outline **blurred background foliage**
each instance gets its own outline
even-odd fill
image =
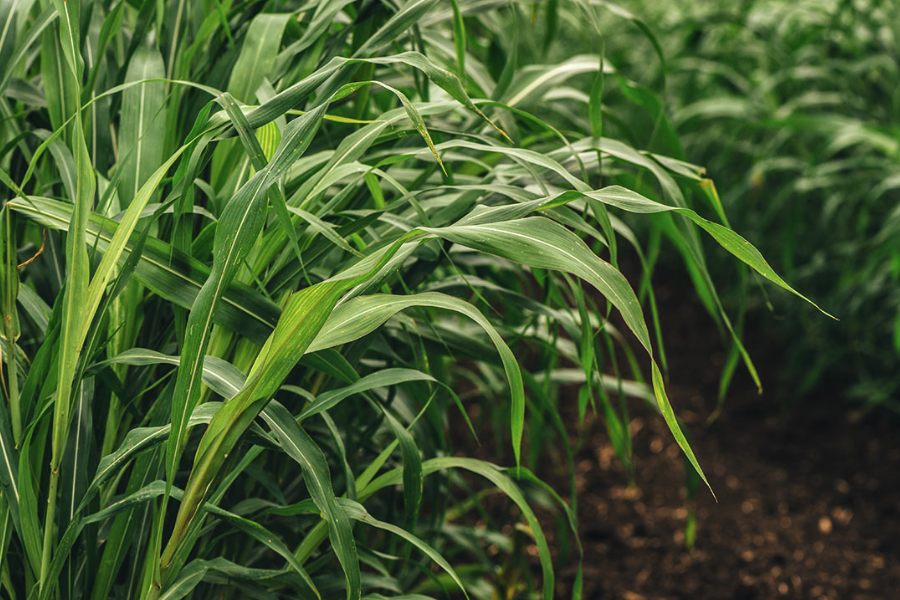
[[[624,72],[653,89],[664,90],[668,114],[686,156],[704,166],[716,185],[730,219],[797,287],[823,303],[841,322],[824,319],[776,291],[762,291],[752,281],[746,285],[749,318],[783,365],[781,380],[769,390],[794,407],[804,399],[845,399],[865,409],[880,405],[896,413],[900,378],[896,367],[900,352],[900,209],[900,5],[890,0],[779,1],[761,0],[744,2],[627,3],[630,10],[641,15],[655,33],[666,54],[666,67],[652,59],[655,47],[632,28],[607,28],[606,55]],[[628,115],[608,125],[634,143],[641,139],[652,148],[666,148],[663,136],[653,134],[647,119],[640,120],[624,92],[604,97]],[[731,269],[712,256],[712,268],[725,279]],[[743,301],[729,294],[730,306]],[[760,317],[768,309],[776,318]]]

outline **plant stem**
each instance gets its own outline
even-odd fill
[[[54,447],[53,458],[51,464],[50,483],[48,493],[48,505],[45,522],[41,564],[40,583],[40,588],[42,592],[49,574],[49,569],[52,556],[52,548],[55,543],[55,518],[57,494],[59,481],[59,463],[57,457],[57,453]]]

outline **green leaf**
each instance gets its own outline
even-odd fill
[[[244,384],[246,379],[243,373],[233,365],[222,359],[212,356],[206,356],[203,362],[202,378],[204,383],[225,399],[231,399],[240,391]],[[113,357],[92,365],[97,369],[109,364],[145,365],[158,364],[169,364],[177,367],[181,360],[179,356],[166,355],[152,350],[140,348],[132,348]]]
[[[466,34],[465,24],[463,20],[459,5],[458,0],[450,0],[451,7],[453,11],[453,35],[457,61],[458,75],[462,81],[465,79]]]
[[[122,112],[118,134],[119,152],[123,158],[118,165],[120,183],[118,194],[123,209],[128,207],[144,183],[163,163],[166,112],[165,107],[165,84],[160,82],[145,82],[125,90],[122,94]],[[141,46],[132,57],[125,76],[125,82],[142,82],[146,80],[163,78],[165,74],[162,56],[156,48]]]
[[[433,376],[417,370],[401,368],[391,368],[381,370],[361,378],[348,386],[322,393],[303,410],[297,420],[302,421],[332,408],[348,397],[377,388],[391,386],[414,381],[429,381],[437,383]],[[328,321],[325,326],[328,327]]]
[[[380,407],[399,443],[402,459],[403,473],[405,524],[406,529],[411,532],[415,532],[423,491],[423,482],[422,461],[420,452],[411,433],[405,429],[395,417],[384,407]]]
[[[248,104],[254,102],[256,98],[255,93],[265,77],[269,75],[274,67],[284,28],[292,14],[279,14],[265,13],[255,16],[246,32],[241,50],[230,76],[227,91],[238,100]]]
[[[349,521],[342,506],[338,504],[332,487],[330,474],[325,457],[321,450],[284,407],[276,402],[271,402],[262,416],[287,454],[301,465],[304,473],[304,481],[312,498],[328,525],[331,543],[344,571],[347,588],[347,599],[360,598],[360,579],[359,562],[355,543]]]
[[[706,231],[724,248],[737,258],[752,268],[765,278],[811,304],[827,316],[835,318],[809,299],[795,290],[776,273],[757,249],[740,235],[727,227],[703,218],[690,209],[664,205],[620,186],[611,186],[595,192],[590,192],[585,195],[601,202],[630,212],[641,213],[652,213],[675,212],[683,215]]]

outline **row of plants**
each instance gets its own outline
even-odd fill
[[[703,238],[784,289],[792,291],[749,243],[729,228],[714,188],[696,165],[607,133],[624,115],[604,104],[606,83],[615,80],[636,106],[660,105],[660,95],[618,73],[600,46],[604,14],[633,25],[655,44],[646,26],[621,8],[603,3],[395,0],[299,2],[3,0],[0,5],[0,181],[3,185],[0,297],[3,366],[0,411],[0,594],[10,598],[358,597],[552,597],[557,590],[552,553],[534,507],[559,514],[557,563],[581,563],[569,430],[591,410],[601,415],[620,458],[629,465],[628,397],[655,405],[696,473],[704,477],[665,393],[665,354],[650,279],[661,236],[683,256],[692,282],[727,329],[733,329],[706,265]],[[469,428],[475,411],[489,418],[509,452],[496,451],[498,464],[460,456],[451,431]],[[532,473],[548,456],[567,466],[571,489],[552,489]],[[620,252],[643,266],[631,283],[618,267]],[[571,54],[572,35],[592,46],[584,55]],[[648,247],[634,229],[654,232]],[[580,566],[570,587],[580,597]],[[484,504],[499,494],[502,510]]]
[[[784,401],[794,404],[806,398],[838,397],[866,410],[878,406],[897,412],[898,372],[896,367],[900,353],[900,253],[897,206],[900,201],[900,57],[900,8],[895,1],[805,0],[799,2],[756,0],[749,2],[700,2],[677,6],[651,2],[632,3],[630,7],[648,23],[666,50],[665,63],[646,61],[654,47],[636,28],[615,30],[607,38],[607,52],[624,70],[652,89],[664,90],[668,119],[686,156],[710,169],[728,213],[745,236],[778,264],[787,279],[813,297],[823,300],[841,322],[821,318],[783,295],[762,290],[751,280],[735,287],[748,289],[726,303],[736,308],[746,301],[754,322],[782,348],[777,361],[785,367],[782,386],[773,386]],[[668,148],[665,137],[634,126],[631,118],[616,134],[654,149]],[[713,257],[711,270],[727,282],[731,266],[720,267]]]

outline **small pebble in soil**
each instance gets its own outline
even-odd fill
[[[841,507],[837,507],[832,510],[832,516],[838,523],[842,525],[846,525],[852,520],[853,516],[853,511],[850,509]]]

